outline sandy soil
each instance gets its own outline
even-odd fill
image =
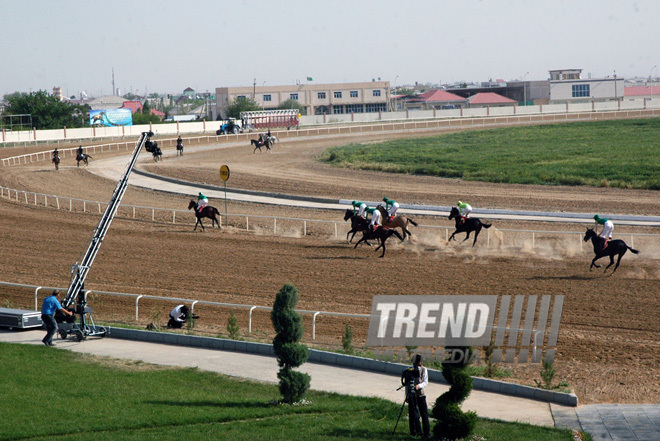
[[[643,251],[639,256],[627,255],[613,278],[587,270],[593,253],[562,237],[540,242],[533,249],[527,241],[510,241],[486,247],[481,238],[476,247],[445,242],[443,233],[418,228],[412,243],[392,243],[385,258],[380,260],[368,246],[354,249],[341,240],[348,227],[335,234],[319,230],[302,237],[300,225],[283,225],[279,235],[256,223],[249,233],[238,227],[192,232],[192,225],[115,218],[86,282],[87,289],[201,299],[222,302],[271,306],[276,292],[288,281],[300,290],[300,309],[369,314],[373,294],[447,294],[456,293],[502,295],[533,294],[562,294],[566,296],[558,347],[556,381],[567,381],[583,403],[660,403],[660,295],[660,245],[656,238],[636,238],[635,247]],[[386,195],[401,202],[449,205],[462,198],[479,207],[658,215],[660,211],[658,192],[597,188],[508,186],[422,177],[336,169],[314,161],[326,147],[351,140],[325,139],[278,143],[270,153],[253,153],[250,147],[227,148],[176,158],[167,158],[162,163],[142,162],[143,169],[192,181],[221,185],[217,170],[222,163],[231,166],[230,187],[339,198],[378,200]],[[0,204],[0,265],[3,281],[66,287],[71,265],[80,258],[99,219],[98,213],[69,212],[1,199]],[[107,202],[116,184],[64,162],[58,173],[45,163],[0,169],[0,186]],[[366,321],[323,318],[317,324],[317,341],[307,332],[304,341],[322,347],[340,347],[345,323],[353,325],[356,347],[364,344]],[[91,298],[97,320],[134,324],[134,300],[103,296]],[[339,213],[236,203],[229,203],[230,213],[338,220]],[[128,204],[185,209],[188,198],[129,187],[123,202]],[[197,324],[198,331],[226,335],[227,309],[202,306],[195,309],[202,317]],[[32,292],[0,286],[0,306],[25,307],[33,305]],[[141,327],[150,322],[164,323],[169,309],[162,302],[140,302]],[[493,227],[505,232],[512,228],[581,231],[583,226],[566,224],[499,222]],[[515,365],[511,381],[529,384],[539,378],[540,365]],[[253,338],[270,338],[269,314],[256,312]],[[657,229],[616,226],[615,235],[633,232],[658,233]],[[450,225],[446,219],[427,217],[416,220],[425,225]],[[247,329],[247,312],[235,311],[244,336]],[[308,330],[312,322],[304,317]]]

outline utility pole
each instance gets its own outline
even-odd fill
[[[253,100],[256,100],[256,78],[254,78],[253,83]]]
[[[114,68],[112,68],[112,94],[113,96],[116,95],[115,83],[114,72]]]

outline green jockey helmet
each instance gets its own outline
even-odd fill
[[[384,202],[388,202],[389,200],[389,198],[388,197],[384,197],[383,200]]]
[[[458,206],[462,205],[462,202],[459,200],[457,204]]]
[[[352,205],[355,205],[353,206],[357,205],[357,201],[355,200],[353,200],[352,203]]]
[[[596,215],[594,215],[593,219],[596,220],[600,219],[600,217],[597,213]]]

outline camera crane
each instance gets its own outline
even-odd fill
[[[62,306],[74,312],[73,321],[66,321],[66,315],[55,315],[58,323],[60,337],[64,339],[70,333],[75,335],[79,342],[89,336],[105,336],[108,332],[106,328],[95,326],[91,315],[92,309],[88,306],[84,286],[85,279],[104,239],[128,185],[128,178],[135,165],[139,153],[143,146],[151,147],[150,139],[154,132],[143,132],[138,142],[129,162],[124,171],[123,175],[118,183],[102,217],[89,242],[83,257],[72,266],[71,273],[71,281],[66,296],[62,302]],[[79,323],[75,323],[75,315],[79,315]],[[75,301],[75,308],[71,308]]]

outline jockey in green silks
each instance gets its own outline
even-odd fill
[[[399,207],[399,204],[395,201],[386,197],[384,197],[382,201],[386,203],[385,207],[388,213],[389,219],[393,219]]]
[[[198,212],[201,212],[204,207],[208,205],[208,201],[207,197],[200,192],[199,191],[198,198]]]
[[[366,203],[354,200],[353,202],[352,200],[353,211],[355,215],[365,218],[365,212],[368,207]]]

